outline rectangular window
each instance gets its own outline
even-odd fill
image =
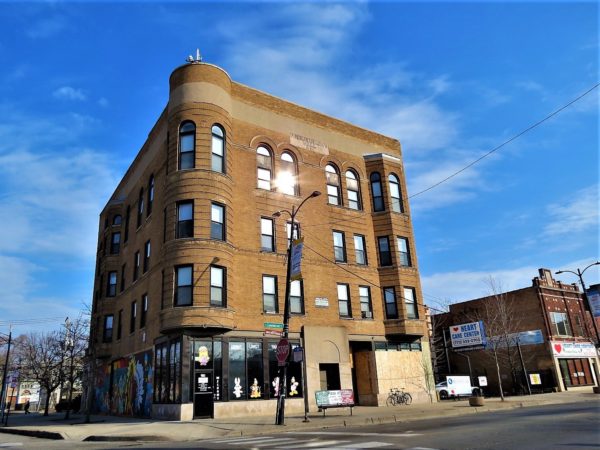
[[[378,242],[380,262],[380,266],[388,266],[392,265],[391,253],[390,249],[389,238],[388,236],[378,237]]]
[[[122,335],[122,323],[123,315],[123,311],[121,308],[118,313],[117,333],[117,340],[120,340]]]
[[[354,240],[355,254],[356,264],[361,265],[367,265],[367,259],[365,239],[364,235],[354,235]]]
[[[350,190],[350,187],[348,187],[348,207],[355,210],[359,210],[360,208],[360,204],[359,200],[358,191],[354,190]]]
[[[257,170],[257,175],[258,181],[257,185],[258,189],[271,190],[271,171],[266,169],[260,168],[260,166]]]
[[[287,222],[286,225],[287,247],[288,249],[291,244],[291,222]],[[300,238],[300,225],[298,222],[294,222],[294,232],[293,239],[296,240]]]
[[[175,268],[175,284],[176,286],[174,304],[176,306],[187,306],[192,305],[193,284],[192,283],[193,265],[187,265],[185,266],[179,266]]]
[[[225,241],[225,208],[223,205],[216,203],[212,203],[211,208],[211,239],[221,240]]]
[[[154,401],[157,403],[179,403],[181,400],[181,341],[177,339],[171,341],[156,345],[155,349],[154,374]]]
[[[144,258],[143,265],[143,273],[145,273],[148,271],[149,267],[151,252],[151,243],[149,239],[145,244]]]
[[[140,324],[140,328],[144,328],[146,324],[146,320],[148,311],[148,296],[149,295],[145,294],[142,296],[141,303],[141,307]]]
[[[372,306],[371,303],[370,288],[367,286],[359,286],[359,292],[361,311],[361,317],[364,319],[369,319],[373,318]]]
[[[130,318],[130,333],[133,333],[135,330],[136,321],[137,317],[137,303],[138,302],[134,301],[131,303]]]
[[[408,239],[404,237],[397,237],[397,243],[399,255],[399,262],[400,266],[411,267],[411,261],[408,243]]]
[[[248,395],[246,380],[246,343],[243,341],[238,342],[231,341],[229,344],[229,386],[228,385],[229,397],[232,400],[243,400],[247,399]]]
[[[120,292],[123,292],[125,288],[125,284],[126,268],[126,264],[123,264],[122,266],[121,273]]]
[[[275,245],[274,234],[273,219],[261,218],[261,251],[271,252],[275,252]]]
[[[346,262],[346,258],[345,239],[344,233],[339,231],[333,231],[333,235],[334,255],[335,262]]]
[[[416,299],[415,289],[412,287],[406,287],[403,289],[404,295],[404,300],[407,313],[407,319],[418,319],[418,311]]]
[[[177,223],[176,238],[188,238],[193,237],[194,226],[193,215],[193,202],[189,201],[177,203]]]
[[[304,314],[303,289],[303,285],[302,280],[295,280],[291,282],[290,289],[290,313],[295,314]]]
[[[222,267],[216,266],[211,266],[210,271],[210,302],[211,306],[224,307],[226,306],[226,269]]]
[[[337,284],[338,299],[338,303],[339,313],[340,317],[352,317],[351,313],[351,309],[349,291],[349,286],[346,284]]]
[[[113,315],[106,315],[104,318],[103,340],[103,342],[107,343],[112,341],[113,329]]]
[[[263,275],[262,279],[263,293],[263,311],[267,313],[277,313],[278,311],[277,281],[277,276]]]
[[[137,281],[139,275],[140,261],[140,255],[139,251],[137,251],[134,256],[133,279],[134,282]]]
[[[553,329],[553,333],[558,336],[572,336],[571,331],[567,315],[566,313],[558,312],[551,312],[550,315]]]
[[[117,273],[116,271],[112,271],[108,273],[107,286],[106,296],[109,297],[114,297],[116,296],[117,286]]]
[[[334,205],[339,205],[339,188],[336,186],[327,184],[328,203]],[[333,175],[328,173],[327,176],[331,175]]]
[[[114,232],[116,233],[112,233],[111,240],[111,245],[110,254],[114,254],[112,255],[118,254],[120,250],[121,234],[120,232]]]
[[[386,319],[398,319],[398,311],[397,307],[395,291],[394,287],[387,287],[383,289],[384,293],[384,299],[386,315]]]

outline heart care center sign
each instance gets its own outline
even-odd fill
[[[480,346],[485,346],[486,340],[485,331],[483,321],[477,321],[479,322],[466,323],[449,327],[451,339],[451,344],[453,348]]]

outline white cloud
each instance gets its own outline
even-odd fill
[[[227,64],[235,78],[270,93],[284,97],[300,104],[399,139],[410,152],[428,151],[448,145],[457,135],[457,116],[445,111],[433,100],[434,96],[447,91],[452,86],[447,75],[426,76],[408,71],[406,62],[396,61],[374,65],[357,60],[353,72],[338,73],[335,69],[338,60],[357,58],[352,52],[354,42],[366,27],[370,18],[367,5],[360,3],[337,4],[308,3],[284,5],[271,14],[260,12],[236,22],[229,22],[218,28],[226,44],[229,57]],[[273,31],[273,23],[285,23],[285,27]],[[257,29],[270,29],[273,33],[255,33]],[[239,35],[248,36],[240,45]],[[286,77],[275,77],[279,73],[285,73]],[[255,62],[249,65],[249,57]]]
[[[528,265],[519,267],[472,271],[461,270],[457,271],[437,273],[421,277],[422,288],[426,304],[430,304],[434,307],[438,307],[442,304],[456,303],[483,297],[491,294],[488,282],[491,276],[495,281],[501,284],[504,292],[532,286],[532,278],[539,276],[538,269],[543,267],[551,270],[555,279],[568,283],[578,282],[577,277],[566,274],[554,275],[557,270],[571,270],[582,269],[595,260],[593,256],[586,259],[561,263],[557,266],[545,265],[542,261],[539,266]],[[586,286],[597,283],[600,277],[600,269],[591,267],[585,275]]]
[[[105,98],[103,97],[98,100],[99,107],[100,106],[104,108],[109,106],[109,101]]]
[[[570,194],[564,201],[558,203],[554,203],[548,206],[547,210],[550,217],[550,221],[545,227],[543,232],[545,236],[551,237],[584,232],[589,230],[598,232],[599,220],[599,206],[598,185],[594,185]]]
[[[70,86],[63,86],[53,91],[53,96],[58,99],[65,100],[71,100],[82,101],[86,100],[86,95],[81,89],[77,89]]]

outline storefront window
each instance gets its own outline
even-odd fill
[[[269,342],[268,346],[269,366],[269,374],[270,396],[271,398],[275,398],[279,396],[279,381],[283,375],[283,368],[278,366],[278,362],[276,356],[276,352],[277,342]],[[287,380],[286,395],[288,398],[293,397],[302,397],[302,363],[291,361],[288,366],[287,375]],[[292,351],[300,345],[296,343],[292,343]]]
[[[263,398],[263,378],[264,374],[263,367],[262,343],[258,342],[247,342],[246,345],[247,371],[247,390],[250,399],[258,399]]]
[[[229,400],[244,400],[248,398],[248,393],[246,387],[245,356],[245,351],[246,347],[244,342],[229,342]]]
[[[156,346],[155,353],[155,375],[154,384],[155,388],[154,395],[154,401],[158,403],[181,403],[181,341],[177,339]]]

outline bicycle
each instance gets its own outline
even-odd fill
[[[412,397],[410,393],[404,391],[397,388],[391,388],[386,403],[387,406],[394,406],[404,404],[409,406],[412,402]]]

